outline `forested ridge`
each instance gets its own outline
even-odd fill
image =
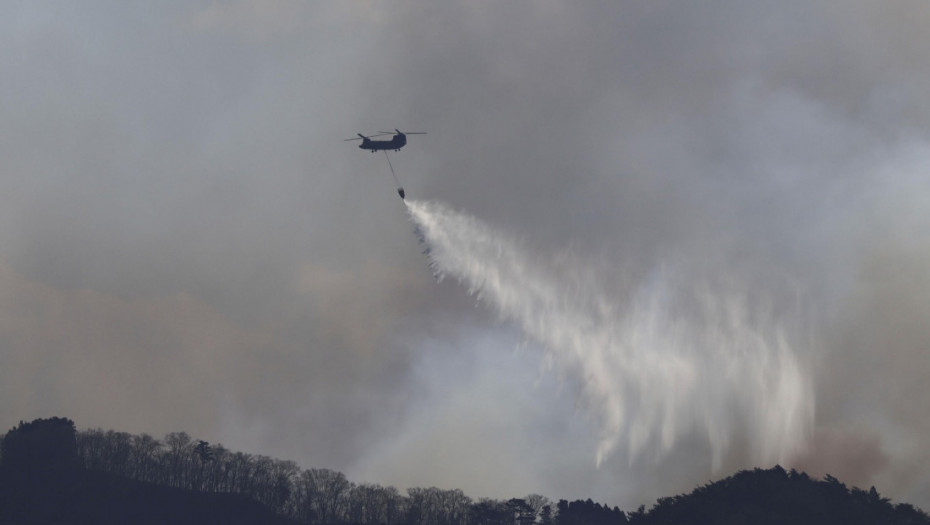
[[[183,432],[171,432],[162,439],[102,429],[77,431],[71,419],[54,418],[21,423],[4,437],[0,449],[0,523],[160,523],[276,523],[389,525],[526,525],[719,524],[756,523],[930,524],[930,516],[906,503],[893,504],[874,489],[849,488],[831,475],[822,480],[778,467],[743,471],[725,479],[699,487],[690,494],[660,498],[648,512],[644,506],[629,513],[587,500],[552,502],[539,494],[503,500],[482,498],[474,500],[458,489],[410,488],[402,492],[393,487],[351,482],[339,471],[317,468],[303,469],[293,462],[228,450],[224,446],[195,439]]]

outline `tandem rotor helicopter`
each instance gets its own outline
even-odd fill
[[[362,149],[371,150],[373,154],[375,151],[382,150],[386,151],[390,150],[399,151],[402,147],[406,145],[407,141],[406,135],[419,134],[426,134],[426,132],[405,132],[395,129],[394,132],[386,132],[380,131],[373,135],[366,136],[359,133],[357,138],[344,139],[348,141],[362,140],[362,142],[358,147]],[[390,140],[370,140],[373,136],[394,135]]]
[[[398,151],[407,144],[407,135],[420,134],[426,134],[426,132],[402,132],[397,128],[392,132],[386,132],[380,131],[373,135],[367,136],[358,133],[358,138],[343,139],[349,141],[361,140],[362,142],[358,147],[362,149],[369,150],[373,153],[376,151],[384,151],[386,157],[393,177],[397,185],[397,192],[402,199],[405,199],[405,192],[398,179],[389,158],[388,153],[389,150]],[[393,135],[390,140],[372,140],[372,137],[384,136],[382,135]]]

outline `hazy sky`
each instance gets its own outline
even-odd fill
[[[76,2],[0,2],[0,429],[37,417],[70,416],[78,425],[162,435],[177,430],[236,449],[344,471],[353,481],[463,489],[471,496],[513,497],[537,491],[554,499],[588,497],[628,509],[755,465],[736,445],[718,472],[711,471],[708,447],[697,436],[656,461],[616,455],[596,468],[597,427],[579,411],[574,389],[543,367],[542,352],[453,281],[434,281],[382,155],[363,152],[341,139],[385,129],[425,131],[391,159],[411,198],[440,200],[524,241],[540,257],[569,253],[618,277],[604,287],[634,287],[668,264],[736,281],[786,312],[808,333],[797,349],[813,382],[815,417],[806,448],[790,464],[930,508],[930,216],[930,5],[925,1],[480,1],[465,2],[256,0],[252,1]]]

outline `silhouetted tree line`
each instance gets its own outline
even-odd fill
[[[557,505],[557,525],[615,525],[629,523],[626,514],[617,507],[611,508],[599,504],[589,499],[583,501],[579,500],[571,502],[560,500]]]
[[[221,445],[194,439],[184,432],[172,432],[160,440],[146,434],[137,435],[121,432],[94,429],[78,432],[76,436],[78,462],[86,469],[104,472],[136,480],[194,491],[229,493],[244,495],[299,523],[316,524],[415,525],[513,525],[522,519],[523,524],[534,523],[549,501],[538,495],[504,501],[482,499],[476,502],[458,489],[409,488],[404,495],[394,487],[350,482],[342,472],[321,468],[301,469],[293,462],[228,450]]]
[[[327,469],[301,469],[293,462],[237,452],[190,437],[184,432],[169,433],[161,440],[148,436],[96,429],[77,432],[72,421],[61,417],[20,424],[3,437],[0,449],[0,473],[8,479],[10,474],[39,476],[64,471],[96,472],[110,480],[127,479],[134,483],[190,493],[233,495],[255,501],[290,522],[308,524],[424,525],[607,525],[781,523],[930,525],[930,516],[907,503],[894,505],[875,490],[849,489],[830,475],[818,481],[802,473],[781,469],[742,471],[729,478],[697,488],[691,494],[660,498],[648,512],[644,506],[629,514],[588,500],[559,501],[554,508],[546,497],[535,495],[510,500],[472,499],[458,489],[412,488],[401,494],[396,488],[348,481],[342,473]]]

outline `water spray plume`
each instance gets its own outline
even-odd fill
[[[715,470],[737,438],[746,441],[755,461],[785,463],[803,445],[813,423],[813,398],[811,382],[795,351],[799,338],[782,324],[772,310],[758,305],[758,300],[728,288],[681,278],[673,270],[658,270],[630,294],[611,294],[604,285],[607,277],[579,259],[565,258],[557,268],[533,256],[517,240],[468,215],[453,210],[438,202],[407,201],[407,209],[426,248],[432,270],[439,278],[452,277],[506,321],[518,325],[528,339],[537,342],[545,350],[545,361],[566,381],[577,387],[580,404],[598,427],[599,439],[596,455],[598,464],[624,446],[631,463],[641,457],[662,458],[686,435],[703,434],[709,445]]]

